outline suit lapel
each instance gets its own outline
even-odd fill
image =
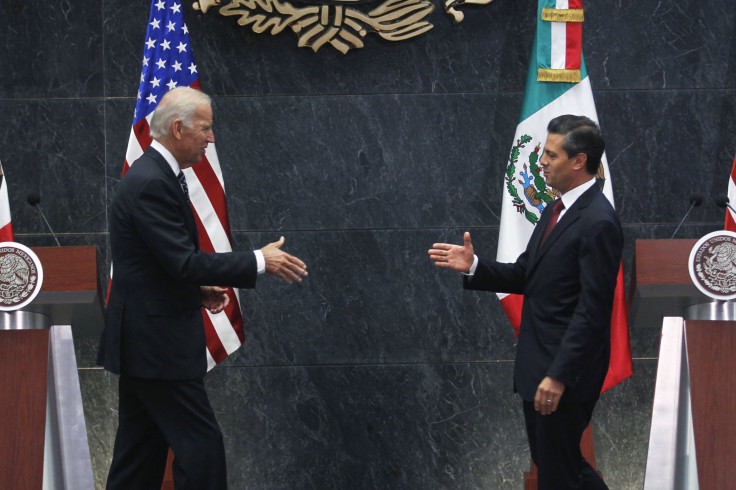
[[[539,242],[548,223],[551,217],[551,209],[546,215],[544,220],[540,220],[538,227],[542,226],[544,221],[544,227],[534,232],[530,240],[531,254],[530,268],[527,272],[528,275],[541,260],[546,253],[565,232],[568,229],[579,219],[581,214],[600,190],[599,190],[597,183],[581,195],[575,202],[564,214],[547,238],[543,245],[539,248]]]
[[[166,160],[160,153],[149,146],[145,153],[151,157],[165,177],[170,186],[175,190],[174,194],[176,195],[182,210],[188,229],[197,248],[199,248],[199,243],[198,232],[196,223],[191,206],[187,201],[179,181]]]

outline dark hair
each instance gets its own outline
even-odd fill
[[[586,170],[589,174],[594,175],[598,172],[601,160],[605,147],[605,141],[597,124],[588,117],[572,115],[569,114],[556,117],[549,122],[547,129],[549,133],[563,135],[565,136],[561,146],[567,152],[569,159],[581,153],[585,153],[587,157],[586,166]]]

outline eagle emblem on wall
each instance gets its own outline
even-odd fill
[[[298,36],[298,47],[309,47],[315,52],[327,44],[345,54],[351,49],[364,47],[364,38],[369,34],[375,34],[388,41],[401,41],[423,34],[434,26],[424,19],[434,10],[434,4],[426,0],[385,0],[376,7],[365,11],[359,8],[369,2],[358,0],[335,0],[328,3],[316,4],[307,3],[295,6],[287,1],[273,0],[231,0],[225,6],[223,0],[200,0],[193,3],[193,9],[206,13],[212,6],[220,6],[219,13],[224,16],[236,16],[238,25],[245,27],[250,26],[255,33],[269,32],[274,36],[289,28]]]

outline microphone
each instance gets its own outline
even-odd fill
[[[725,208],[728,207],[736,216],[736,209],[735,209],[729,204],[730,200],[729,199],[726,195],[720,194],[719,195],[713,196],[713,200],[716,205],[721,208]]]
[[[703,196],[700,194],[692,194],[689,198],[690,207],[675,230],[670,239],[674,238],[677,232],[693,208],[698,206],[702,204],[703,200]]]
[[[41,200],[40,195],[36,192],[32,192],[28,194],[27,199],[28,204],[32,206],[37,208],[42,218],[57,244],[60,248],[60,244],[51,226],[47,220],[39,204]]]

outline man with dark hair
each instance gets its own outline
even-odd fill
[[[154,112],[150,124],[153,143],[122,178],[112,204],[110,216],[110,238],[114,275],[106,309],[106,325],[101,342],[98,363],[119,376],[119,422],[107,485],[108,490],[153,489],[161,487],[169,446],[174,452],[173,474],[176,490],[221,490],[227,488],[225,453],[222,435],[206,393],[203,380],[207,366],[202,306],[216,314],[228,306],[229,299],[223,286],[254,288],[258,274],[269,273],[291,284],[307,275],[306,266],[301,260],[281,250],[285,238],[252,252],[207,253],[200,250],[196,222],[189,203],[188,188],[182,171],[200,162],[209,143],[214,143],[212,103],[207,95],[188,87],[180,87],[166,93]]]
[[[540,162],[547,184],[560,192],[560,198],[545,209],[524,251],[514,263],[501,263],[475,256],[469,233],[465,232],[463,245],[436,243],[429,251],[430,258],[436,266],[463,272],[465,289],[524,294],[514,373],[514,387],[521,397],[531,455],[538,468],[538,490],[607,489],[606,485],[582,456],[580,449],[581,437],[590,420],[607,372],[610,354],[610,327],[615,287],[622,253],[623,237],[620,222],[612,206],[596,184],[596,176],[605,144],[598,127],[591,119],[582,116],[564,115],[550,121],[544,151]]]

